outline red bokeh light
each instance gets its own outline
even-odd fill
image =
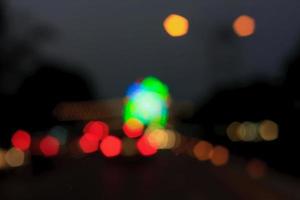
[[[124,132],[127,136],[127,137],[131,138],[135,138],[141,136],[143,133],[143,129],[139,129],[130,127],[128,124],[124,124],[123,126],[123,130]]]
[[[86,133],[80,138],[79,143],[79,145],[81,149],[84,153],[92,153],[96,151],[97,151],[99,142],[98,138],[95,134],[91,133]]]
[[[52,136],[47,136],[43,138],[40,143],[40,149],[44,156],[48,157],[55,156],[59,153],[60,145],[59,140],[56,138]]]
[[[98,141],[102,140],[104,137],[108,136],[109,132],[109,128],[107,124],[103,122],[99,121],[89,121],[85,126],[83,130],[84,133],[89,133],[94,134]]]
[[[101,142],[99,147],[104,156],[109,157],[113,157],[117,156],[121,153],[122,147],[122,143],[120,139],[114,136],[108,136],[104,138],[102,142]]]
[[[29,133],[23,130],[20,130],[16,131],[13,135],[11,139],[12,145],[16,148],[21,149],[19,150],[25,151],[29,149],[31,142],[31,137]]]
[[[154,155],[157,151],[157,148],[155,146],[151,145],[146,136],[142,136],[137,142],[136,144],[137,148],[141,154],[141,155],[146,156],[150,156]]]

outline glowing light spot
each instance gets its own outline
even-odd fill
[[[6,152],[5,157],[6,163],[11,167],[18,167],[23,165],[24,164],[25,156],[24,152],[21,150],[17,148],[12,148]]]
[[[136,144],[137,148],[139,151],[141,155],[146,156],[151,156],[155,154],[156,154],[157,150],[157,148],[151,144],[146,136],[142,136],[137,142]]]
[[[169,133],[164,129],[152,129],[151,127],[146,131],[145,136],[146,136],[148,140],[151,145],[156,147],[158,149],[166,149],[168,148],[170,144],[169,143]]]
[[[175,142],[174,145],[170,148],[174,149],[176,149],[179,148],[182,144],[182,140],[183,140],[181,135],[179,133],[172,131],[175,137],[174,140],[175,138]]]
[[[212,154],[213,149],[213,145],[210,143],[206,141],[201,141],[199,142],[195,145],[193,149],[194,155],[198,160],[204,161],[209,159],[211,154]]]
[[[183,36],[187,34],[189,29],[189,21],[185,17],[175,14],[171,14],[164,20],[163,25],[163,26],[165,30],[170,36],[175,37],[179,37]]]
[[[6,152],[4,150],[0,149],[0,169],[3,169],[7,167],[7,162],[6,164],[5,156]]]
[[[165,148],[166,149],[170,149],[174,148],[177,144],[178,141],[176,141],[177,139],[176,133],[174,131],[170,130],[165,130],[167,134],[167,142]]]
[[[90,122],[86,124],[83,130],[84,133],[89,133],[94,134],[98,141],[99,141],[105,137],[108,136],[109,132],[109,128],[107,124],[103,122],[99,121],[90,121]]]
[[[228,126],[226,131],[228,138],[232,141],[239,141],[240,139],[238,135],[238,128],[240,127],[241,123],[237,122],[234,122],[232,123]]]
[[[137,154],[136,144],[135,140],[128,138],[124,138],[122,141],[122,155],[127,156],[133,156]]]
[[[95,134],[89,133],[85,133],[79,140],[79,145],[81,149],[84,153],[92,153],[97,151],[98,149],[98,147],[99,143],[98,138]]]
[[[164,107],[164,104],[156,93],[148,92],[139,92],[135,97],[136,100],[135,105],[135,112],[138,112],[138,118],[142,120],[143,122],[148,123],[153,119],[155,119],[160,116],[160,115],[163,111]]]
[[[141,87],[140,83],[136,82],[134,83],[128,87],[126,95],[128,97],[132,96],[137,92],[142,89],[141,88]]]
[[[278,138],[278,133],[279,131],[278,126],[275,122],[268,120],[266,120],[262,122],[259,127],[259,133],[262,139],[267,140],[265,141],[270,141],[274,140]]]
[[[258,139],[258,128],[257,124],[250,122],[243,122],[238,128],[238,136],[240,140],[248,142],[250,141],[254,141]]]
[[[122,143],[120,139],[114,136],[108,136],[103,139],[103,140],[100,144],[100,149],[104,156],[109,157],[115,157],[119,155],[121,153],[122,149]]]
[[[132,92],[130,92],[131,96],[127,97],[128,100],[125,102],[124,113],[124,120],[126,123],[129,119],[134,118],[140,121],[142,124],[147,125],[151,124],[152,125],[159,125],[163,127],[167,124],[168,108],[168,103],[169,95],[167,86],[165,85],[157,79],[153,77],[148,77],[141,81],[139,87]]]
[[[137,119],[133,118],[129,118],[131,119],[127,120],[123,126],[123,130],[126,135],[130,138],[135,138],[141,136],[143,132],[144,126],[142,122]]]
[[[252,17],[245,15],[241,15],[235,20],[233,24],[233,28],[236,34],[241,37],[246,37],[252,35],[255,31],[255,21]]]
[[[246,172],[248,173],[250,177],[254,179],[258,179],[264,177],[266,175],[267,171],[267,166],[263,161],[255,159],[249,161],[246,166]]]
[[[44,137],[41,141],[39,147],[40,145],[40,149],[44,156],[49,157],[55,156],[59,153],[60,145],[59,141],[58,139],[54,137],[49,135],[49,136]]]
[[[19,131],[16,131],[13,135],[11,140],[12,144],[15,148],[19,148],[20,150],[25,151],[29,149],[31,142],[31,137],[29,133],[25,131],[21,130],[17,130]]]
[[[155,93],[159,95],[162,99],[167,100],[169,98],[169,94],[168,87],[159,80],[157,78],[150,76],[151,77],[147,77],[141,82],[141,86],[143,90],[150,91]]]
[[[216,146],[213,150],[210,157],[211,162],[216,166],[220,166],[224,165],[228,162],[229,158],[229,152],[226,147],[220,146]]]

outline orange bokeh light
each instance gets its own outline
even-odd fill
[[[185,17],[175,14],[171,14],[164,20],[163,25],[163,26],[165,30],[170,36],[174,37],[178,37],[186,35],[188,31],[189,27],[189,21]]]
[[[252,35],[255,31],[255,25],[256,27],[255,21],[252,17],[245,15],[240,15],[233,23],[233,28],[235,33],[240,37],[246,37]]]
[[[216,166],[221,166],[227,164],[227,163],[229,159],[229,153],[228,149],[222,146],[216,146],[213,150],[211,154],[211,155],[210,159],[212,163]]]
[[[202,141],[198,142],[194,147],[193,150],[195,157],[199,160],[207,160],[209,159],[213,149],[213,145],[210,143],[206,141]]]
[[[259,129],[259,133],[262,139],[267,140],[265,141],[270,141],[274,140],[278,138],[279,130],[279,129],[278,125],[274,122],[270,120],[265,120],[260,124]]]

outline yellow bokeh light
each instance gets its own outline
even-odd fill
[[[175,37],[180,37],[186,35],[188,31],[189,27],[189,21],[185,17],[175,14],[171,14],[164,20],[163,25],[163,26],[165,30],[170,36]]]
[[[144,128],[144,126],[142,122],[137,119],[133,118],[130,118],[130,119],[126,121],[127,126],[131,129],[134,130],[140,130]]]
[[[262,122],[259,127],[259,133],[262,139],[267,141],[271,141],[277,139],[278,137],[278,131],[279,133],[278,125],[274,122],[270,120],[266,120]]]
[[[168,133],[163,129],[150,129],[146,131],[146,135],[148,139],[151,144],[159,149],[165,149],[168,145]]]
[[[224,165],[228,162],[229,158],[229,153],[228,149],[222,146],[216,146],[213,150],[211,154],[211,155],[210,159],[212,163],[216,166],[220,166]]]
[[[5,155],[5,159],[7,163],[10,167],[18,167],[24,164],[25,156],[24,152],[16,148],[11,148],[11,149],[7,151]]]
[[[165,148],[167,149],[171,149],[175,147],[176,146],[176,142],[177,136],[176,138],[176,133],[171,130],[166,130],[167,136],[167,143]]]
[[[241,123],[237,122],[234,122],[232,123],[228,126],[226,131],[228,138],[232,141],[239,141],[240,139],[238,135],[238,128],[240,127]]]
[[[181,146],[182,142],[182,136],[178,133],[174,132],[175,134],[175,143],[173,147],[173,149],[179,148]]]
[[[243,141],[249,142],[250,141],[254,141],[258,139],[258,137],[257,124],[250,122],[244,122],[239,126],[237,131],[239,139]]]
[[[149,127],[145,132],[145,134],[152,145],[159,149],[172,149],[176,148],[180,145],[181,139],[179,134],[171,130],[166,129]]]
[[[5,160],[5,156],[6,152],[5,151],[0,149],[0,169],[6,168],[7,164]]]
[[[233,23],[233,28],[235,33],[240,37],[246,37],[252,35],[255,31],[255,21],[252,17],[245,15],[240,15]]]
[[[178,150],[179,147],[180,149],[182,142],[182,135],[179,133],[173,130],[167,130],[168,134],[168,145],[167,149]]]
[[[199,142],[195,145],[193,149],[194,155],[198,160],[203,160],[201,161],[207,160],[209,159],[213,149],[213,145],[206,141],[201,141]]]

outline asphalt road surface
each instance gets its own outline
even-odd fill
[[[68,199],[76,200],[103,199],[141,199],[145,200],[162,199],[237,199],[260,199],[264,200],[269,199],[300,199],[300,195],[297,191],[300,185],[298,180],[287,176],[278,174],[270,170],[265,176],[258,180],[250,178],[244,170],[243,163],[232,157],[230,163],[223,167],[216,167],[208,162],[201,162],[185,155],[176,155],[171,152],[163,152],[151,158],[140,158],[142,157],[106,159],[98,155],[94,155],[80,158],[60,158],[47,162],[45,169],[38,172],[33,172],[33,166],[29,165],[22,168],[7,171],[1,173],[0,186],[0,200],[22,200],[41,199],[45,200]]]

